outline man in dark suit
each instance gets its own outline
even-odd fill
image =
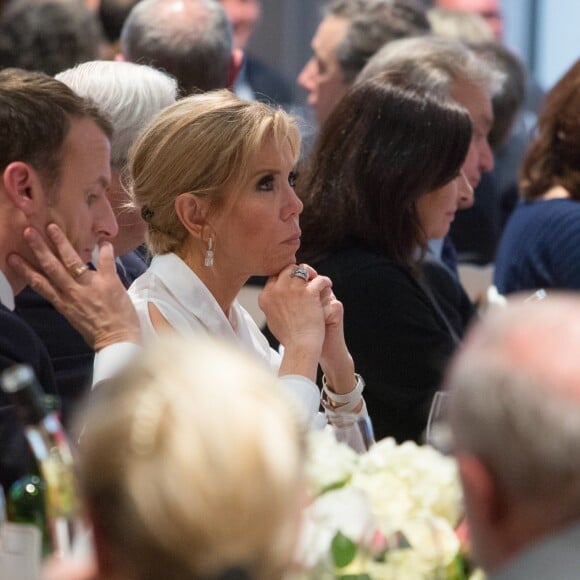
[[[143,257],[134,250],[144,242],[145,225],[138,212],[130,210],[127,206],[129,200],[119,178],[125,166],[129,149],[138,134],[148,121],[163,108],[175,102],[177,91],[177,82],[164,73],[147,66],[124,62],[104,61],[91,61],[60,73],[56,77],[82,97],[89,97],[111,121],[116,130],[111,140],[111,184],[106,191],[118,224],[118,233],[112,241],[115,251],[117,272],[125,287],[129,286],[135,278],[145,271],[147,265]],[[24,290],[16,299],[16,310],[36,332],[47,348],[55,371],[57,387],[61,398],[64,423],[68,426],[73,411],[88,390],[92,381],[94,352],[67,320],[45,299],[29,288]]]
[[[99,354],[100,372],[112,369],[111,357],[122,356],[123,343],[134,345],[139,339],[139,327],[135,312],[115,272],[112,248],[106,241],[117,234],[117,225],[106,192],[110,182],[110,124],[90,102],[79,97],[63,84],[43,74],[5,68],[0,74],[0,169],[2,176],[0,183],[0,372],[16,363],[27,363],[33,367],[48,392],[58,394],[50,361],[44,345],[28,325],[13,312],[15,296],[29,283],[45,291]],[[16,477],[26,472],[30,465],[21,429],[17,427],[15,412],[4,393],[0,391],[0,482],[6,489]],[[91,258],[92,250],[100,242],[99,272],[90,272],[85,265]],[[48,239],[57,253],[53,254],[46,243]],[[43,269],[54,284],[48,285]]]

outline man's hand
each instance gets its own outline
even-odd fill
[[[60,228],[54,224],[48,224],[47,229],[48,238],[54,243],[56,251],[52,250],[37,230],[28,226],[24,232],[24,237],[37,259],[40,269],[35,269],[19,255],[11,254],[8,258],[8,264],[23,277],[32,288],[53,304],[56,309],[76,328],[90,346],[96,351],[106,346],[119,342],[140,342],[139,320],[126,291],[116,273],[114,253],[111,243],[104,242],[100,248],[97,271],[85,268],[82,261]]]

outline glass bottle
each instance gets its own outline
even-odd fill
[[[61,557],[70,553],[74,536],[80,529],[79,509],[71,450],[64,430],[56,412],[47,410],[44,393],[31,368],[25,365],[17,365],[1,373],[0,384],[12,401],[23,424],[26,438],[38,465],[38,474],[44,485],[44,512],[46,529],[50,540],[50,551]]]

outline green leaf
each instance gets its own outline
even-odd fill
[[[447,577],[451,580],[467,580],[465,561],[461,554],[457,554],[453,560],[448,567],[447,572]]]
[[[355,558],[357,547],[352,541],[340,532],[337,532],[332,541],[331,546],[331,550],[333,561],[336,567],[343,568],[349,565]]]
[[[343,480],[337,481],[330,484],[323,488],[322,489],[318,495],[322,495],[330,491],[333,491],[345,487],[350,480],[350,477]]]
[[[337,577],[338,580],[372,580],[372,579],[369,575],[365,573],[366,574],[346,574],[338,576]]]

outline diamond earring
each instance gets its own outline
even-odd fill
[[[205,254],[204,262],[204,266],[207,267],[212,267],[214,264],[214,252],[212,248],[213,248],[213,238],[210,236],[208,240],[208,247]]]

